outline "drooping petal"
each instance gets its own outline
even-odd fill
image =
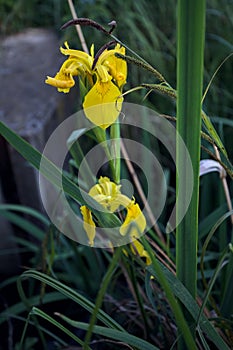
[[[92,246],[94,245],[95,231],[95,227],[96,227],[94,222],[92,218],[92,214],[90,210],[85,206],[81,206],[80,209],[81,212],[83,217],[84,222],[83,223],[83,227],[87,234],[89,241],[90,246]]]
[[[147,258],[146,259],[146,264],[149,265],[151,264],[151,259],[147,251],[145,250],[143,245],[137,240],[136,240],[130,244],[131,252],[132,250],[133,254],[138,255],[141,257]]]
[[[79,50],[71,49],[69,47],[67,42],[65,42],[65,45],[66,49],[61,47],[60,48],[61,53],[67,56],[69,56],[68,60],[71,60],[76,61],[76,64],[79,65],[80,69],[81,69],[90,74],[91,74],[91,69],[93,62],[94,58],[87,53]]]
[[[59,92],[63,92],[65,93],[69,92],[70,88],[74,86],[75,84],[75,80],[74,82],[73,76],[78,74],[79,65],[75,62],[77,61],[72,59],[67,59],[62,65],[59,71],[54,78],[48,76],[45,82],[46,83],[53,86],[57,88]]]
[[[64,74],[64,72],[63,71],[59,71],[54,78],[47,76],[47,78],[45,81],[45,83],[55,87],[57,88],[59,92],[62,92],[67,93],[71,90],[69,89],[75,85],[75,84],[74,80],[71,74]]]
[[[126,196],[122,194],[117,194],[112,200],[109,204],[109,205],[108,209],[112,212],[114,212],[119,209],[120,205],[121,206],[125,208],[130,204],[131,200],[131,199]]]
[[[124,235],[128,234],[130,235],[132,239],[138,238],[144,231],[146,227],[146,220],[138,204],[133,200],[131,203],[127,208],[127,214],[125,220],[120,229],[120,234],[124,236]]]
[[[90,66],[92,65],[93,61],[93,57],[91,56],[87,53],[86,52],[74,49],[70,49],[67,43],[67,41],[65,44],[66,48],[65,50],[63,47],[60,47],[60,50],[63,55],[74,57],[78,59],[79,60],[84,62]]]
[[[92,123],[105,129],[109,126],[115,122],[119,115],[122,106],[123,98],[119,96],[121,95],[120,91],[117,86],[110,81],[103,83],[98,79],[94,86],[90,90],[85,97],[83,105],[85,114],[86,116]]]

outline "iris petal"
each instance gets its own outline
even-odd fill
[[[54,78],[48,76],[46,80],[44,81],[48,84],[57,88],[59,92],[69,93],[71,87],[73,87],[75,83],[72,75],[70,74],[65,74],[61,71],[59,72],[58,72]]]
[[[81,206],[80,208],[81,214],[82,212],[84,222],[83,223],[84,230],[86,231],[89,241],[90,246],[92,246],[94,245],[95,231],[95,227],[96,227],[94,222],[92,218],[92,214],[90,210],[85,206]]]
[[[137,240],[134,241],[134,242],[130,244],[131,251],[136,255],[140,255],[138,256],[146,258],[146,264],[149,265],[151,264],[151,259],[148,253],[144,248],[142,244]]]
[[[146,227],[146,220],[138,204],[137,203],[135,204],[133,200],[130,205],[127,208],[127,214],[125,220],[120,229],[120,234],[124,236],[128,233],[131,237],[132,239],[134,238],[138,238],[140,234],[142,234],[144,231]]]
[[[91,54],[79,50],[71,49],[66,41],[64,47],[60,48],[61,53],[68,57],[61,67],[60,70],[55,77],[49,77],[45,80],[47,84],[57,87],[58,91],[68,93],[75,83],[73,76],[79,75],[86,88],[85,92],[89,90],[85,97],[83,106],[86,116],[92,123],[105,129],[116,121],[121,109],[123,100],[121,96],[122,88],[126,81],[127,71],[127,65],[125,61],[116,57],[115,53],[125,54],[125,48],[117,44],[113,50],[104,50],[101,55],[97,58],[95,67],[93,67],[94,57],[94,46],[91,47]],[[96,76],[97,80],[93,86],[93,81],[92,76]],[[91,90],[89,85],[92,85]]]
[[[105,50],[99,59],[99,62],[108,68],[109,74],[111,75],[118,86],[121,89],[126,82],[127,72],[127,64],[125,60],[116,57],[114,53],[119,53],[123,55],[125,55],[125,48],[120,46],[118,43],[115,48],[116,49],[110,50]]]
[[[82,63],[86,65],[90,71],[93,63],[94,58],[85,52],[79,50],[71,49],[66,45],[67,49],[60,47],[60,50],[63,55],[69,56],[76,59],[77,61]]]
[[[122,194],[121,193],[120,189],[121,185],[118,185],[113,182],[107,177],[100,177],[99,182],[99,183],[95,185],[90,189],[89,194],[91,196],[98,202],[106,208],[112,212],[114,212],[121,206],[125,207],[125,208],[130,204],[131,200],[126,196]]]
[[[85,97],[83,105],[85,114],[86,116],[92,123],[105,129],[116,121],[122,106],[123,98],[118,96],[121,95],[120,91],[117,86],[110,81],[104,83],[98,80],[95,84],[87,94]]]

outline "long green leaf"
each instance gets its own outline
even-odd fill
[[[28,221],[28,219],[22,217],[17,214],[7,210],[2,210],[4,209],[0,208],[0,215],[4,216],[7,220],[19,227],[23,229],[23,230],[27,232],[32,236],[41,241],[43,240],[45,234],[42,230],[32,223]]]
[[[176,232],[176,257],[177,275],[180,280],[187,288],[195,299],[197,286],[197,252],[198,230],[198,210],[199,188],[199,172],[200,150],[201,142],[200,138],[201,130],[201,109],[203,74],[204,48],[205,22],[205,0],[178,0],[177,33],[177,42],[178,46],[177,51],[177,131],[182,138],[177,138],[176,160],[177,170],[177,182],[176,187],[179,194],[179,199],[177,205],[177,220],[185,211],[186,214],[183,220],[178,226]],[[193,168],[193,191],[191,201],[187,213],[184,206],[187,191],[190,189],[190,181],[187,164],[182,144],[180,139],[184,142],[189,152]],[[178,343],[178,349],[181,350],[187,349],[182,337]],[[186,317],[189,323],[192,324],[193,320],[187,312]]]
[[[58,336],[55,332],[51,332],[47,329],[40,325],[40,328],[43,333],[48,334],[50,338],[54,339],[55,341],[59,343],[65,347],[69,346],[68,345],[67,342],[66,342]],[[25,322],[23,323],[28,322],[28,324],[35,326],[35,324],[32,320],[28,320],[24,317],[14,315],[10,315],[12,316],[10,317],[20,321]],[[18,350],[18,346],[17,349]]]
[[[89,346],[89,342],[90,342],[93,329],[95,323],[98,316],[99,311],[102,305],[103,299],[112,276],[118,264],[119,258],[121,254],[121,248],[118,247],[115,251],[110,263],[107,271],[103,279],[97,296],[94,310],[93,310],[89,324],[88,330],[85,337],[85,342],[84,349],[86,350],[86,347]]]
[[[185,217],[181,223],[177,228],[176,234],[177,240],[177,276],[195,298],[196,294],[197,268],[197,248],[198,226],[198,213],[199,179],[200,143],[201,119],[201,110],[203,71],[204,44],[205,24],[205,0],[178,0],[178,39],[177,62],[177,129],[189,152],[192,161],[194,178],[193,194],[190,205]],[[190,186],[189,176],[186,173],[186,162],[181,144],[177,137],[177,173],[182,174],[177,180],[177,189],[181,193],[180,200],[177,206],[177,216],[184,211],[183,203],[186,193]]]
[[[123,342],[127,344],[135,347],[140,350],[159,350],[157,347],[149,343],[144,340],[137,337],[128,333],[117,330],[110,329],[105,327],[99,326],[97,326],[97,325],[93,327],[93,333],[113,339],[120,341],[118,342]],[[59,316],[65,321],[69,324],[80,329],[86,330],[89,328],[89,324],[72,320],[65,316],[60,314],[56,314]]]
[[[34,315],[39,316],[48,322],[52,324],[62,331],[79,344],[82,345],[84,344],[82,340],[69,330],[60,323],[50,316],[41,310],[35,307],[33,307],[30,313],[30,315]],[[89,348],[88,346],[87,350],[91,350],[90,346]]]
[[[50,286],[66,296],[68,298],[72,300],[78,304],[91,313],[94,311],[95,305],[83,296],[71,288],[56,280],[40,272],[32,270],[26,271],[19,277],[17,287],[18,285],[18,290],[22,300],[29,309],[30,309],[32,305],[29,299],[25,295],[22,284],[22,280],[29,278],[33,278],[38,280]],[[97,318],[104,323],[108,327],[124,331],[123,327],[122,327],[102,310],[99,310],[98,315],[97,313]]]
[[[223,252],[218,262],[217,266],[211,279],[209,283],[208,290],[207,288],[206,294],[202,303],[197,321],[197,325],[199,323],[200,319],[201,316],[203,312],[209,297],[212,290],[214,284],[223,266],[223,264],[227,257],[229,253],[229,247],[227,247]]]
[[[113,214],[104,209],[103,207],[90,196],[73,183],[70,179],[63,174],[61,170],[56,166],[48,159],[41,154],[38,150],[34,149],[31,145],[0,121],[0,134],[34,167],[39,170],[43,172],[42,174],[56,187],[61,191],[63,191],[79,203],[86,205],[91,208],[92,211],[96,216],[103,227],[119,227],[121,224],[120,220]],[[40,164],[43,156],[43,160],[44,166],[40,168]],[[60,180],[62,176],[62,186],[61,188]]]
[[[173,293],[184,306],[192,316],[194,323],[197,322],[200,311],[200,309],[195,300],[190,293],[180,281],[177,277],[172,274],[163,264],[157,261],[167,281],[168,282]],[[225,343],[221,337],[217,332],[209,320],[202,314],[200,320],[199,325],[203,332],[205,332],[208,337],[215,345],[219,350],[230,350],[226,343]],[[147,269],[152,276],[158,278],[157,272],[156,272],[151,265]]]
[[[43,215],[39,212],[32,208],[25,206],[21,205],[9,204],[0,204],[0,213],[2,210],[7,211],[14,211],[29,215],[39,220],[46,225],[49,225],[49,220]]]
[[[196,349],[195,342],[191,333],[188,325],[184,318],[180,305],[176,302],[176,300],[174,296],[174,292],[170,285],[166,275],[165,275],[163,270],[161,267],[161,265],[154,255],[154,253],[151,247],[145,238],[146,237],[142,237],[141,239],[151,259],[153,268],[148,271],[153,271],[152,275],[156,275],[156,276],[165,292],[178,326],[181,333],[184,338],[187,348],[195,350]]]

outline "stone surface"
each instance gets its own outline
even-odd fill
[[[22,33],[12,36],[6,38],[2,41],[0,49],[0,59],[1,63],[0,74],[0,78],[3,84],[0,93],[0,118],[18,133],[23,136],[29,136],[40,133],[46,123],[51,116],[51,112],[57,108],[58,96],[56,89],[52,89],[44,83],[47,74],[54,74],[59,66],[62,58],[59,52],[58,40],[52,32],[40,29],[31,29]],[[34,143],[38,143],[37,139]]]
[[[72,94],[66,94],[58,93],[56,89],[45,84],[46,75],[53,76],[58,70],[65,57],[59,51],[59,40],[53,32],[45,29],[28,29],[21,33],[0,39],[0,78],[1,82],[0,95],[0,119],[41,152],[49,136],[58,124],[73,112],[70,107],[74,105]],[[15,203],[25,205],[43,211],[38,185],[38,172],[32,168],[28,162],[24,159],[0,136],[0,190],[3,194],[0,198],[0,203]],[[11,225],[0,216],[0,250],[7,248],[14,248],[14,236]],[[13,270],[18,261],[16,255],[9,266],[8,273]],[[11,254],[0,259],[0,266],[4,266],[7,260],[11,259]],[[20,235],[18,229],[15,234]],[[28,216],[28,220],[33,219]]]
[[[7,125],[24,138],[33,146],[39,150],[42,151],[47,139],[51,133],[60,122],[72,112],[69,108],[72,97],[66,94],[58,93],[56,89],[49,86],[44,83],[47,75],[53,76],[58,70],[64,58],[60,53],[58,40],[54,33],[48,30],[42,29],[29,29],[21,33],[3,39],[0,44],[0,77],[2,84],[0,91],[0,120],[4,121]],[[9,154],[12,165],[12,169],[16,184],[20,203],[31,206],[37,209],[41,209],[40,197],[38,190],[38,174],[16,151],[9,147]],[[9,174],[1,174],[0,168],[0,176],[9,176]],[[1,163],[1,153],[0,155],[0,165]]]

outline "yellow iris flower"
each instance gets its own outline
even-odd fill
[[[130,244],[131,248],[131,251],[135,254],[146,258],[146,263],[149,265],[151,261],[148,254],[145,250],[143,246],[137,239],[144,231],[146,227],[146,220],[139,206],[134,199],[131,199],[121,193],[120,189],[121,185],[118,185],[113,182],[107,177],[100,177],[98,184],[95,185],[90,189],[89,194],[92,197],[105,208],[109,210],[110,212],[114,212],[118,210],[121,205],[128,210],[124,221],[120,228],[120,233],[123,237],[124,235],[129,234],[132,241],[134,241]],[[86,233],[88,237],[90,246],[94,246],[95,232],[95,224],[93,220],[91,211],[85,205],[80,208],[83,218],[83,226]]]
[[[123,86],[126,82],[127,72],[127,65],[125,61],[116,57],[115,53],[125,54],[125,48],[117,44],[114,49],[109,50],[105,49],[96,59],[94,56],[94,48],[92,44],[90,55],[82,51],[70,49],[66,41],[65,48],[60,48],[61,53],[68,57],[61,67],[58,73],[53,77],[48,76],[45,82],[57,88],[59,92],[68,93],[75,84],[74,78],[73,77],[78,75],[86,86],[89,91],[84,98],[83,106],[86,117],[94,124],[105,129],[116,121],[122,106],[123,98],[121,95]]]

